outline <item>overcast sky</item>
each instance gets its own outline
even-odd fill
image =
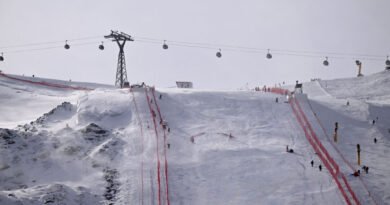
[[[106,49],[102,51],[97,48],[104,35],[108,35],[111,29],[125,32],[133,36],[136,41],[127,44],[125,50],[128,76],[130,83],[143,82],[160,87],[172,87],[177,80],[192,81],[197,88],[218,89],[235,89],[243,87],[249,82],[249,86],[272,85],[285,81],[291,84],[296,80],[307,81],[313,78],[329,79],[356,76],[357,70],[353,56],[336,59],[329,58],[330,66],[325,67],[321,64],[325,56],[319,58],[274,54],[271,60],[265,59],[265,53],[236,52],[222,49],[222,58],[216,58],[215,54],[219,49],[208,49],[181,47],[170,45],[169,50],[163,50],[160,44],[149,44],[137,42],[137,37],[147,37],[175,41],[180,41],[262,48],[279,49],[286,50],[367,54],[383,56],[383,59],[374,61],[356,55],[363,63],[363,74],[370,74],[384,70],[384,62],[390,51],[390,0],[244,0],[240,1],[224,0],[166,0],[162,1],[100,0],[0,0],[0,52],[4,52],[5,61],[0,62],[0,69],[8,73],[32,75],[51,78],[112,84],[115,82],[118,46],[110,42],[105,42]],[[97,44],[71,47],[74,42],[70,41],[71,48],[67,50],[61,48],[23,52],[14,51],[51,46],[63,46],[63,43],[30,47],[3,48],[7,46],[82,38],[91,36],[98,37],[89,41]]]

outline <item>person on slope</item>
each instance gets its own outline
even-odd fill
[[[360,170],[356,170],[358,171],[355,171],[352,175],[356,177],[360,176]]]
[[[368,173],[369,167],[364,165],[362,168],[365,172],[367,175]]]
[[[286,145],[286,152],[290,153],[294,153],[294,150],[293,149],[289,149],[288,145]]]

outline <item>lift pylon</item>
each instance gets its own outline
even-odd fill
[[[123,88],[126,82],[128,83],[126,67],[124,51],[124,48],[126,41],[134,41],[132,37],[129,35],[125,33],[116,31],[111,31],[111,34],[104,37],[113,41],[117,42],[117,43],[119,47],[119,51],[116,76],[115,86],[119,86],[119,87]]]

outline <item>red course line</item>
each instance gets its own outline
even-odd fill
[[[332,146],[337,152],[344,162],[349,166],[352,171],[355,171],[355,169],[352,165],[344,156],[338,148],[332,141],[329,136],[324,126],[317,115],[314,111],[312,107],[310,102],[308,101],[309,106],[318,123],[323,131],[325,135],[328,139],[328,140]],[[372,200],[373,200],[374,204],[378,204],[372,195],[370,191],[365,183],[362,178],[359,177],[359,179],[363,185],[368,194]]]
[[[318,138],[316,134],[313,131],[309,122],[306,117],[306,116],[302,110],[298,101],[297,100],[297,104],[300,111],[304,117],[307,122],[308,122],[309,128],[311,131],[313,135],[312,135],[319,144],[320,146],[324,151],[327,156],[331,161],[334,167],[337,167],[337,174],[339,171],[339,167],[337,163],[335,162],[333,158],[331,158],[329,154]],[[352,189],[351,188],[343,173],[340,173],[343,178],[343,181],[347,187],[348,190],[352,196],[352,197],[356,204],[360,204],[359,200],[357,199],[356,195]]]
[[[336,170],[336,172],[331,172],[333,177],[336,181],[336,183],[340,183],[337,176],[341,176],[344,183],[348,191],[355,203],[356,204],[360,205],[360,203],[354,192],[350,186],[344,175],[344,174],[339,172],[339,167],[335,161],[331,158],[329,154],[318,138],[316,134],[313,130],[299,103],[296,99],[293,99],[293,100],[298,108],[300,113],[307,125],[311,133],[312,138],[313,137],[320,149],[326,156],[330,163]],[[343,193],[345,193],[344,188],[342,192],[344,196],[344,197],[348,197]],[[327,166],[327,164],[324,165]]]
[[[166,141],[166,133],[164,128],[163,130],[164,138],[164,149],[165,167],[165,171],[166,189],[166,194],[167,204],[170,205],[169,194],[168,177],[168,165],[166,151],[166,147],[165,145],[167,144]],[[159,116],[161,120],[163,119],[161,113],[159,106],[158,106],[155,94],[155,89],[153,89],[152,92],[155,104],[159,114]]]
[[[160,159],[159,154],[158,137],[159,139],[158,134],[157,127],[155,118],[155,114],[151,106],[150,99],[148,95],[148,88],[146,88],[145,91],[145,93],[147,101],[149,108],[153,121],[155,131],[156,139],[156,147],[157,151],[156,155],[157,159],[157,170],[158,194],[158,199],[159,205],[161,205],[161,190],[160,173]]]
[[[294,113],[305,133],[305,135],[308,140],[319,157],[325,166],[329,171],[331,175],[342,194],[345,200],[348,205],[351,205],[351,203],[347,195],[340,182],[335,174],[332,170],[333,170],[328,162],[324,157],[317,146],[316,145],[313,140],[310,136],[310,134],[307,130],[306,126],[304,124],[303,119],[304,121],[303,117],[298,114],[298,112],[297,108],[294,107],[294,104],[296,107],[296,101],[295,99],[291,99],[290,101],[292,109]]]

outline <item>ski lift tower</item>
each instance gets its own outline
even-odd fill
[[[129,35],[125,33],[111,30],[111,34],[104,37],[113,41],[117,42],[117,43],[119,47],[119,51],[116,76],[115,86],[119,86],[122,88],[127,84],[128,84],[126,67],[124,51],[124,46],[127,40],[128,41],[134,41],[132,37]]]

